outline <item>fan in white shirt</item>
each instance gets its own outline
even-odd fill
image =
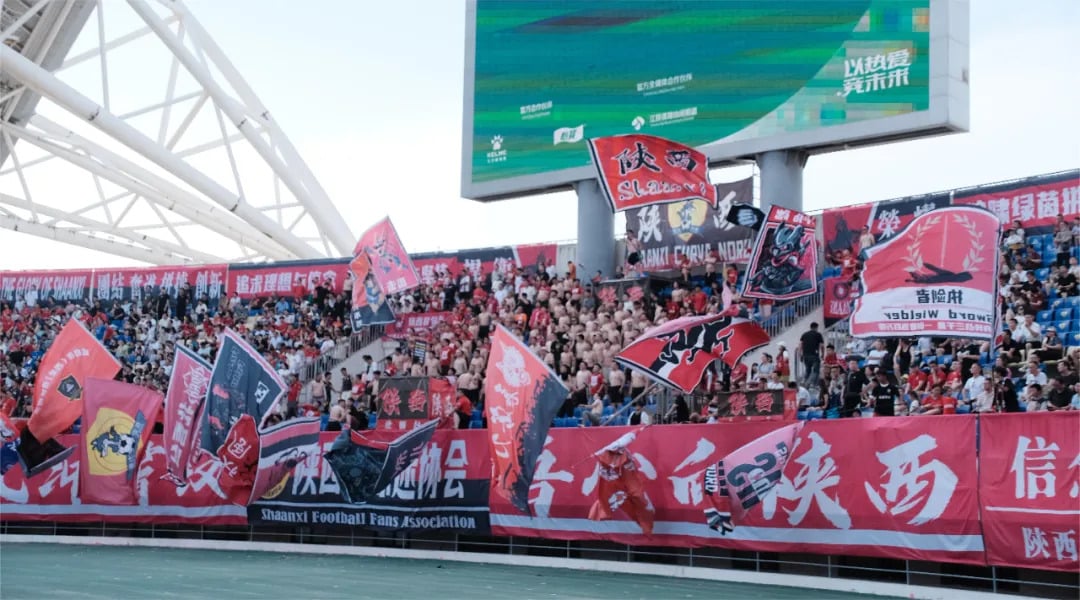
[[[1042,341],[1043,336],[1041,327],[1038,323],[1034,322],[1034,317],[1030,314],[1025,314],[1023,323],[1019,324],[1013,334],[1013,339],[1018,342],[1023,343],[1038,343]]]

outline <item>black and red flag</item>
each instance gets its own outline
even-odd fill
[[[385,489],[415,461],[419,458],[424,448],[432,438],[439,421],[433,420],[402,435],[389,444],[371,441],[357,433],[344,430],[324,456],[341,486],[341,493],[348,503],[363,504]]]
[[[647,331],[620,352],[614,359],[619,365],[641,371],[662,383],[690,394],[697,387],[708,365],[719,358],[731,367],[748,351],[766,344],[771,340],[768,334],[759,324],[747,319],[721,315],[706,315],[674,319]]]
[[[761,436],[730,453],[722,460],[726,492],[731,501],[731,513],[736,524],[743,519],[749,510],[767,499],[779,483],[803,423],[796,423],[778,429]]]
[[[371,260],[367,254],[361,252],[350,263],[350,271],[355,280],[353,285],[351,314],[352,328],[357,329],[367,326],[395,323],[395,317],[389,304],[384,289],[377,280],[374,271]]]
[[[632,431],[595,453],[599,467],[599,478],[597,486],[597,498],[590,510],[588,519],[598,521],[613,519],[615,511],[620,509],[638,524],[645,535],[652,535],[655,513],[655,509],[645,492],[645,482],[636,460],[627,448],[637,435]]]
[[[588,142],[594,165],[597,170],[600,186],[615,212],[651,205],[698,199],[705,200],[715,209],[718,203],[716,188],[709,182],[707,158],[702,152],[676,142],[655,136],[636,134],[629,134],[592,139]]]
[[[233,424],[243,415],[252,415],[258,428],[263,426],[268,415],[284,394],[286,387],[280,376],[266,360],[240,336],[231,330],[225,329],[208,387],[204,418],[202,424],[202,448],[211,453],[217,453]]]
[[[550,425],[569,392],[552,370],[504,327],[496,326],[492,341],[485,382],[486,412],[493,465],[492,486],[496,492],[523,513],[531,515],[528,498],[538,458],[543,448]]]
[[[245,506],[252,504],[284,481],[292,472],[296,465],[319,452],[319,440],[321,425],[321,418],[291,419],[259,433],[259,457],[253,485]]]
[[[354,255],[366,255],[370,261],[372,275],[380,289],[386,294],[395,294],[417,287],[420,283],[419,276],[413,262],[406,251],[390,219],[387,217],[372,226],[362,234],[354,250]]]
[[[817,293],[816,219],[801,212],[773,205],[764,224],[759,231],[746,275],[742,295],[746,297],[774,300],[788,300]]]

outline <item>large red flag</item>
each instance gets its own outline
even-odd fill
[[[29,430],[37,440],[44,442],[56,436],[71,426],[83,413],[82,398],[85,379],[92,377],[112,379],[122,366],[76,319],[71,319],[64,326],[42,358],[35,383],[33,409],[28,425]]]
[[[803,423],[797,423],[777,429],[746,444],[727,455],[723,460],[723,466],[727,495],[730,499],[731,512],[736,523],[745,517],[748,510],[765,500],[773,491],[780,480],[798,433],[801,429]]]
[[[255,418],[250,414],[243,414],[232,424],[224,441],[217,451],[217,455],[223,466],[218,479],[219,485],[232,503],[241,506],[246,506],[250,499],[256,476],[259,460],[259,438]]]
[[[612,519],[615,510],[621,509],[637,523],[646,535],[652,535],[655,510],[645,493],[644,480],[636,462],[627,447],[636,438],[635,433],[631,432],[595,453],[599,466],[599,479],[597,487],[597,498],[590,510],[588,519],[597,521]]]
[[[362,234],[354,250],[354,255],[366,254],[371,262],[372,273],[385,294],[394,294],[411,289],[420,285],[419,276],[411,259],[405,249],[389,217],[387,217],[375,224]]]
[[[259,457],[254,482],[248,499],[247,506],[256,501],[286,480],[296,466],[309,456],[319,453],[320,418],[290,420],[259,433]]]
[[[651,135],[629,134],[592,139],[588,142],[594,165],[597,169],[600,185],[615,212],[651,205],[698,199],[705,200],[715,209],[718,202],[716,188],[709,182],[707,157],[699,151],[673,141]]]
[[[87,504],[130,505],[137,503],[135,485],[136,471],[163,403],[163,395],[144,387],[106,379],[87,378],[84,386],[82,441],[80,448],[80,469],[79,496]]]
[[[186,484],[187,469],[193,448],[197,446],[201,430],[197,419],[202,411],[208,386],[211,379],[212,368],[206,361],[180,344],[177,343],[173,367],[166,396],[164,426],[164,441],[168,474],[164,476],[178,485]]]
[[[522,512],[531,515],[528,497],[538,458],[543,449],[549,428],[556,413],[568,396],[568,391],[555,374],[518,339],[500,325],[495,328],[485,379],[486,411],[493,464],[492,489]]]
[[[851,334],[857,337],[891,337],[931,336],[994,339],[996,296],[999,263],[996,253],[1001,223],[993,213],[976,206],[952,206],[929,211],[916,218],[899,234],[866,250],[862,279],[862,293],[856,300],[850,319]]]
[[[686,393],[692,393],[699,383],[708,365],[716,359],[722,359],[731,367],[747,352],[769,342],[769,335],[760,325],[747,319],[718,315],[706,315],[675,319],[647,331],[618,354],[614,360],[621,365],[642,371],[665,384],[679,389]]]

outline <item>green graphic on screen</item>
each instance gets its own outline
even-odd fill
[[[927,110],[929,105],[930,0],[868,0],[746,1],[734,0],[565,2],[530,0],[477,0],[476,13],[472,183],[481,183],[590,165],[587,138],[638,132],[660,136],[696,146],[717,142],[754,139]]]

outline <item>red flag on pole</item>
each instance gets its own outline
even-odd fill
[[[136,471],[164,400],[161,394],[150,389],[112,380],[87,378],[83,392],[83,415],[82,442],[80,446],[80,468],[79,497],[86,504],[131,505],[138,503],[135,485]]]
[[[650,135],[630,134],[591,139],[588,142],[594,165],[597,169],[600,185],[615,212],[651,205],[698,199],[705,200],[715,209],[718,202],[716,188],[709,182],[707,158],[702,152],[670,140]]]
[[[615,510],[620,509],[638,524],[646,535],[652,535],[655,511],[644,490],[644,483],[639,467],[627,447],[635,439],[636,434],[631,432],[595,453],[600,468],[597,489],[597,498],[590,510],[588,518],[596,521],[612,519]]]
[[[186,483],[187,469],[193,449],[197,446],[201,430],[198,419],[203,407],[212,372],[211,365],[182,345],[176,344],[174,362],[166,397],[164,425],[164,440],[168,473],[165,477],[182,486]]]

